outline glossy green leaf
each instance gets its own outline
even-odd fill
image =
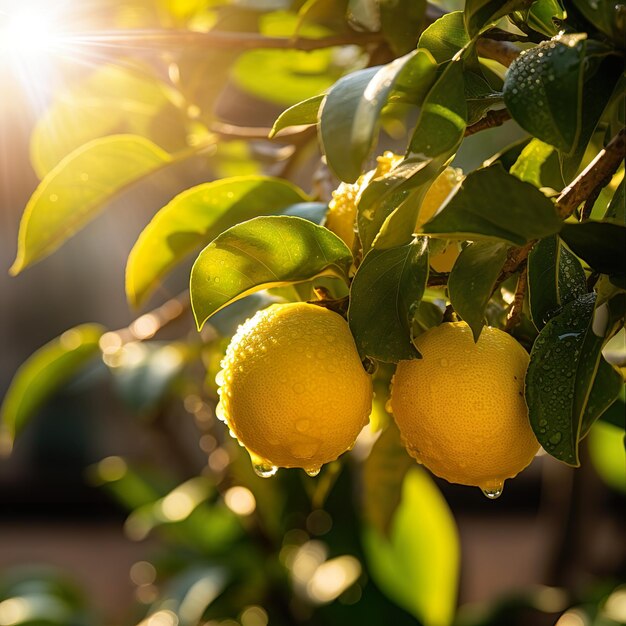
[[[317,123],[320,106],[325,96],[323,94],[314,96],[296,104],[282,112],[274,123],[268,138],[273,137],[282,130],[289,127],[303,125],[311,125]]]
[[[471,172],[464,180],[460,188],[434,217],[423,226],[423,233],[446,235],[461,239],[500,239],[515,245],[523,245],[529,241],[551,235],[559,231],[563,223],[555,211],[553,203],[531,184],[523,182],[507,172],[499,162],[488,167]]]
[[[574,253],[584,260],[595,270],[601,273],[623,277],[626,273],[626,226],[621,224],[606,222],[596,222],[588,221],[580,224],[564,224],[561,236]]]
[[[519,12],[515,14],[515,24],[519,20],[535,31],[549,37],[557,35],[560,30],[561,22],[566,18],[567,14],[559,0],[535,0],[528,10]]]
[[[50,254],[96,216],[107,202],[127,187],[173,162],[173,157],[149,141],[141,137],[129,135],[115,135],[92,141],[67,156],[43,179],[29,200],[21,220],[18,238],[18,253],[10,272],[14,275]]]
[[[448,282],[448,290],[451,303],[455,310],[471,328],[475,340],[477,342],[485,322],[485,310],[507,257],[508,246],[504,243],[482,242],[473,242],[464,248],[457,260],[450,274]]]
[[[465,28],[463,12],[459,11],[455,11],[446,14],[431,24],[422,34],[419,40],[419,47],[428,50],[432,55],[437,63],[443,63],[449,61],[463,48],[469,43],[470,39]]]
[[[466,70],[464,75],[465,89],[465,93],[467,108],[467,124],[470,125],[475,123],[482,119],[488,111],[495,107],[503,108],[503,96],[501,92],[494,90],[484,77],[472,71]]]
[[[450,626],[455,613],[460,559],[459,539],[454,519],[445,500],[428,474],[420,468],[415,467],[406,474],[402,485],[401,500],[392,519],[388,538],[373,526],[366,526],[363,537],[363,543],[369,571],[374,581],[389,598],[414,616],[425,626]]]
[[[557,234],[543,239],[534,246],[528,257],[528,293],[531,318],[537,329],[541,330],[549,320],[567,303],[584,295],[587,291],[585,274],[579,261],[562,243]]]
[[[319,127],[321,143],[329,166],[342,181],[354,182],[361,173],[363,165],[376,143],[380,122],[379,118],[383,107],[387,102],[397,80],[402,80],[401,74],[411,75],[411,81],[430,85],[435,75],[435,66],[429,54],[421,50],[417,50],[382,67],[367,68],[347,75],[338,81],[330,90],[322,106]]]
[[[151,140],[169,151],[179,150],[185,147],[185,120],[182,110],[175,106],[176,93],[164,83],[149,74],[147,68],[143,71],[118,65],[104,65],[73,86],[62,91],[36,123],[30,138],[31,161],[39,178],[43,178],[66,156],[90,141],[111,134],[129,133],[139,135]]]
[[[534,0],[467,0],[465,4],[464,14],[467,31],[473,37],[495,24],[501,18],[515,11],[524,9],[530,6]]]
[[[301,218],[290,216],[256,217],[232,227],[221,234],[201,252],[192,269],[190,285],[192,308],[199,329],[209,317],[231,302],[261,289],[309,280],[320,275],[332,275],[346,279],[353,259],[350,251],[341,239],[326,229]]]
[[[291,183],[275,178],[260,176],[248,176],[225,179],[203,184],[182,192],[156,214],[140,235],[129,255],[126,270],[126,291],[129,301],[135,306],[143,303],[163,277],[190,252],[208,243],[221,232],[238,223],[260,215],[275,214],[294,204],[307,200],[307,196]]]
[[[103,327],[93,324],[85,324],[68,330],[35,352],[23,363],[14,376],[0,408],[0,428],[11,442],[27,422],[52,394],[82,368],[99,350],[99,341],[104,331]]]
[[[549,187],[555,190],[562,190],[565,185],[561,171],[558,151],[552,146],[538,139],[532,139],[524,148],[509,172],[521,180],[532,184],[538,188]]]
[[[384,537],[389,538],[392,522],[397,509],[401,502],[402,486],[407,472],[416,465],[414,459],[408,455],[405,448],[402,444],[400,434],[395,424],[391,422],[375,443],[369,455],[363,465],[363,511],[365,520]]]
[[[589,293],[565,305],[560,314],[552,318],[542,330],[534,344],[526,377],[526,399],[529,409],[530,422],[537,438],[546,451],[557,459],[574,466],[579,466],[578,448],[579,442],[585,431],[606,407],[606,391],[604,387],[592,393],[598,371],[606,375],[605,366],[599,371],[602,358],[601,352],[606,339],[613,332],[615,321],[608,303],[596,311],[595,307],[596,293]]]
[[[603,422],[599,422],[594,425],[589,434],[589,452],[592,463],[603,481],[613,489],[626,493],[626,473],[624,469],[626,461],[626,452],[624,440],[624,429]],[[622,417],[626,407],[622,401]]]
[[[352,283],[348,320],[360,354],[386,362],[398,362],[399,360],[417,358],[419,355],[411,340],[412,321],[425,289],[428,273],[427,238],[420,238],[407,245],[381,250],[373,249],[365,257],[358,269]]]
[[[585,17],[592,24],[602,32],[612,37],[619,45],[623,45],[626,28],[623,5],[618,4],[613,0],[573,0],[573,3],[576,7]]]
[[[581,115],[584,66],[583,61],[586,49],[585,35],[568,35],[544,42],[520,55],[511,65],[506,75],[503,89],[505,102],[512,116],[519,125],[537,138],[556,147],[565,153],[571,153],[576,146],[581,130],[582,119]]]
[[[405,54],[415,48],[427,5],[426,0],[379,0],[381,24],[382,31],[393,52],[397,55]]]

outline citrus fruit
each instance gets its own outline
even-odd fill
[[[258,312],[239,328],[228,347],[217,379],[220,397],[217,415],[226,422],[235,437],[249,452],[256,470],[261,475],[271,475],[279,467],[300,467],[314,476],[324,463],[334,460],[353,445],[358,434],[368,421],[372,402],[372,381],[363,367],[347,322],[338,314],[318,306],[305,303],[274,304]]]
[[[540,447],[530,426],[524,395],[524,379],[529,360],[528,354],[515,339],[500,329],[484,327],[478,342],[474,343],[471,329],[463,322],[443,323],[416,338],[415,345],[422,355],[421,359],[399,362],[391,387],[390,407],[409,454],[438,476],[451,482],[480,487],[489,497],[496,497],[501,493],[504,481],[515,476],[529,464]]]

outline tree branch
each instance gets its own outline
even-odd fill
[[[522,313],[524,299],[528,284],[527,269],[527,265],[524,266],[519,276],[514,299],[507,317],[505,329],[508,333],[515,326],[518,324]]]
[[[465,137],[470,136],[478,132],[488,129],[500,126],[505,122],[511,119],[511,116],[507,109],[491,110],[481,119],[477,122],[466,128],[464,135]]]
[[[476,46],[476,50],[479,56],[493,60],[498,62],[505,67],[509,67],[514,60],[520,55],[521,51],[518,47],[511,43],[506,41],[498,41],[488,38],[482,37],[477,40]]]

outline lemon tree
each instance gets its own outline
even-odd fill
[[[88,342],[67,342],[87,328],[81,325],[43,347],[17,372],[1,409],[0,449],[8,451],[35,412],[56,390],[95,359],[110,372],[114,390],[144,418],[171,407],[172,397],[194,418],[208,466],[161,490],[117,456],[98,465],[97,478],[133,509],[126,526],[139,538],[164,525],[224,567],[176,587],[186,590],[146,609],[165,623],[195,624],[226,616],[261,625],[227,603],[236,597],[253,604],[292,594],[271,617],[270,624],[298,623],[312,615],[321,623],[416,623],[447,626],[454,621],[459,552],[454,520],[431,475],[496,496],[543,449],[545,462],[580,467],[586,436],[600,419],[623,435],[626,289],[624,6],[600,0],[466,1],[458,11],[443,10],[451,3],[373,0],[341,2],[160,2],[143,8],[146,31],[136,32],[134,1],[117,0],[108,27],[125,29],[124,62],[103,65],[87,78],[81,72],[58,92],[33,135],[33,162],[41,178],[21,217],[13,273],[28,281],[28,268],[59,249],[119,197],[134,189],[133,199],[155,213],[127,257],[126,292],[132,309],[127,328],[98,330]],[[313,536],[328,525],[322,508],[334,483],[351,515],[335,511],[352,552],[330,556]],[[176,187],[160,207],[146,191],[166,178]],[[212,614],[215,597],[231,583],[236,588]],[[249,514],[253,502],[259,515],[247,524],[232,516]],[[258,574],[268,549],[271,557],[267,580]],[[174,321],[178,336],[159,332]],[[248,453],[232,445],[228,429]],[[602,438],[593,437],[594,459]],[[311,515],[300,512],[306,496]],[[212,424],[215,413],[227,424]]]

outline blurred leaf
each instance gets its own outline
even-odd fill
[[[454,520],[445,500],[428,474],[420,468],[415,467],[406,474],[403,484],[401,501],[392,520],[388,539],[374,526],[366,526],[363,538],[368,570],[374,581],[387,596],[418,619],[425,626],[448,626],[452,621],[455,611],[460,558],[459,551],[459,541]]]
[[[361,173],[363,164],[376,143],[380,122],[380,115],[392,92],[396,81],[403,82],[403,75],[410,78],[409,88],[425,91],[432,82],[435,75],[435,66],[430,55],[422,50],[417,50],[384,66],[368,68],[349,74],[338,81],[330,90],[323,103],[320,115],[320,136],[326,158],[329,166],[340,179],[347,182],[354,182]]]
[[[556,190],[562,190],[565,186],[562,174],[557,150],[552,146],[537,139],[533,138],[524,148],[509,172],[521,180],[533,184],[536,188],[549,187]]]
[[[463,48],[471,41],[465,28],[463,15],[463,11],[455,11],[447,13],[430,25],[422,34],[419,40],[419,47],[428,50],[439,64],[449,61]]]
[[[356,272],[351,288],[348,320],[360,354],[386,362],[396,362],[400,360],[418,358],[418,353],[411,341],[412,321],[425,289],[428,271],[427,239],[422,237],[407,245],[381,250],[373,249],[366,256]]]
[[[532,185],[521,181],[505,171],[501,164],[497,163],[488,167],[471,172],[464,180],[459,189],[433,218],[424,225],[423,233],[443,234],[460,239],[500,239],[515,245],[523,245],[529,241],[551,235],[559,231],[562,223],[554,208],[553,203]]]
[[[315,96],[327,90],[342,73],[341,68],[335,65],[332,48],[311,51],[258,49],[242,54],[233,66],[232,77],[238,86],[249,93],[262,99],[282,105],[291,105]],[[294,36],[297,27],[299,36],[313,38],[322,37],[330,34],[327,28],[314,24],[300,25],[296,14],[280,11],[263,14],[260,18],[260,33],[267,36]]]
[[[18,369],[8,389],[0,409],[0,428],[13,440],[28,420],[51,395],[99,352],[99,340],[104,331],[103,327],[93,324],[84,324],[68,330],[59,337],[46,344],[30,356]]]
[[[552,318],[542,330],[534,344],[526,377],[526,396],[531,424],[539,442],[549,454],[570,465],[579,466],[578,451],[579,440],[586,430],[606,407],[606,386],[604,382],[597,383],[597,372],[604,377],[613,375],[601,366],[603,344],[613,331],[616,317],[623,314],[618,298],[595,310],[596,293],[589,293],[565,305],[560,314]],[[592,388],[597,384],[603,385],[594,393]],[[612,388],[613,383],[609,379],[607,387]],[[613,399],[617,396],[618,388]]]
[[[31,197],[25,209],[20,225],[17,256],[10,271],[15,276],[26,267],[49,255],[96,216],[107,202],[132,184],[174,162],[174,158],[146,139],[131,135],[115,135],[91,141],[64,158],[41,182]]]
[[[515,11],[524,9],[530,6],[534,0],[467,0],[465,4],[464,15],[468,33],[473,37],[495,24],[499,19]]]
[[[390,538],[391,525],[397,509],[401,502],[402,486],[407,472],[415,466],[415,461],[407,453],[405,448],[402,444],[400,434],[395,424],[391,422],[375,443],[363,466],[363,512],[365,521],[375,530],[386,538]]]
[[[324,94],[311,97],[290,107],[281,113],[274,123],[268,138],[273,137],[283,129],[293,126],[317,124],[318,118],[318,114],[320,107],[325,95]]]
[[[449,276],[448,285],[450,301],[455,310],[468,324],[472,330],[474,341],[478,340],[485,322],[485,310],[507,257],[508,247],[506,243],[480,242],[472,242],[462,250]]]
[[[126,291],[129,301],[135,306],[143,303],[157,285],[170,270],[188,254],[202,245],[206,244],[227,228],[256,216],[279,212],[289,206],[307,200],[307,196],[299,189],[287,181],[263,176],[247,176],[220,180],[196,186],[181,193],[158,212],[142,232],[129,254],[126,270]]]
[[[181,372],[186,363],[189,351],[187,345],[182,343],[163,344],[154,342],[148,343],[135,342],[120,348],[119,358],[114,361],[115,366],[111,369],[116,390],[130,408],[137,413],[144,414],[158,407],[170,391],[172,383]],[[108,361],[111,362],[111,355],[108,355]]]
[[[348,21],[362,29],[368,30],[373,32],[381,30],[381,18],[379,4],[379,0],[349,0],[346,17]]]
[[[528,288],[529,304],[532,321],[538,330],[542,329],[549,320],[567,303],[584,295],[587,291],[585,274],[579,261],[562,243],[558,235],[553,235],[538,242],[531,250],[528,257]]]
[[[420,32],[427,4],[426,0],[379,0],[381,23],[382,31],[394,54],[399,55],[406,54],[417,46],[417,34]]]
[[[589,434],[589,451],[591,460],[597,472],[607,485],[616,490],[626,493],[626,473],[624,469],[626,457],[624,438],[624,430],[607,423],[601,421],[594,424]],[[622,416],[626,408],[622,399],[621,404]]]
[[[210,316],[231,302],[260,289],[308,280],[323,274],[331,274],[345,279],[353,259],[350,251],[341,239],[326,229],[301,218],[290,216],[258,217],[234,226],[221,234],[200,253],[191,271],[191,298],[194,315],[199,329]]]
[[[615,192],[604,216],[604,220],[610,220],[616,223],[626,226],[626,177],[623,178]]]
[[[626,273],[626,226],[621,224],[606,222],[597,222],[588,221],[578,224],[565,223],[560,235],[574,253],[584,260],[595,270],[601,273],[623,277]]]
[[[626,22],[622,5],[616,3],[612,0],[573,0],[573,3],[576,7],[585,17],[592,24],[602,32],[612,37],[618,44],[623,45],[624,37],[626,30]]]
[[[624,383],[621,373],[605,360],[601,357],[593,385],[590,391],[582,420],[580,434],[580,439],[584,438],[599,417],[604,415],[607,410],[611,407],[618,397],[623,387]]]
[[[92,140],[115,133],[130,133],[145,137],[170,150],[179,150],[185,147],[185,121],[182,111],[175,106],[176,98],[174,91],[158,79],[149,75],[148,70],[131,69],[117,65],[105,65],[95,70],[79,83],[61,92],[39,119],[32,132],[30,141],[31,161],[39,178],[43,178],[67,155]]]
[[[528,50],[513,61],[506,75],[504,85],[504,97],[506,105],[516,122],[535,137],[557,148],[565,153],[569,153],[574,149],[581,131],[582,115],[582,91],[584,66],[583,62],[587,44],[584,34],[569,34],[541,43],[537,46]]]

